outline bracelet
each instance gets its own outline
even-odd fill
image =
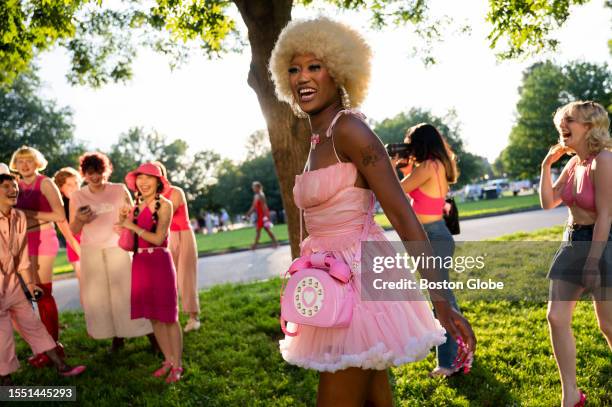
[[[139,232],[137,232],[137,234],[140,238],[141,236],[145,231],[146,230],[142,228],[142,230],[141,228]]]

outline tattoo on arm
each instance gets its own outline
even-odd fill
[[[377,161],[379,161],[380,157],[376,150],[376,144],[373,143],[361,150],[361,155],[362,159],[361,159],[363,166],[368,166],[370,165],[375,166]]]

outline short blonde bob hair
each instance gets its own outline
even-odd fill
[[[588,149],[591,154],[597,154],[603,150],[608,149],[612,149],[612,139],[609,132],[610,121],[606,109],[598,103],[591,101],[576,101],[567,104],[559,108],[554,115],[554,125],[561,134],[560,124],[563,119],[570,117],[581,123],[589,124],[590,128],[586,134],[586,140]]]
[[[292,59],[297,55],[311,53],[321,60],[338,86],[344,86],[349,96],[351,106],[358,107],[365,99],[370,79],[372,51],[362,35],[352,28],[346,25],[323,16],[314,19],[298,20],[291,21],[281,32],[272,53],[269,68],[275,86],[278,99],[291,105],[295,109],[295,101],[292,94],[289,79],[289,70]]]
[[[26,146],[22,146],[14,152],[12,156],[10,161],[9,166],[12,171],[18,172],[16,166],[16,161],[20,158],[30,158],[34,160],[37,165],[36,169],[40,171],[44,170],[47,166],[48,162],[40,151],[32,147]]]

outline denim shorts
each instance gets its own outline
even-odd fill
[[[583,268],[589,253],[593,236],[593,225],[582,226],[580,225],[568,225],[564,234],[564,240],[555,255],[548,273],[548,279],[567,281],[574,284],[583,286]],[[612,286],[612,244],[612,228],[611,228],[605,250],[601,257],[599,265],[601,274],[601,286],[608,287]]]

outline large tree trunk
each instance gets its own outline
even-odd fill
[[[248,29],[248,35],[252,53],[252,57],[248,79],[248,83],[257,94],[260,106],[266,120],[276,169],[280,185],[281,194],[287,220],[293,258],[299,256],[299,212],[294,203],[292,191],[296,174],[300,174],[308,154],[308,130],[306,121],[295,118],[288,104],[279,102],[275,96],[274,89],[268,70],[268,65],[272,49],[282,29],[291,19],[292,0],[234,0]]]

